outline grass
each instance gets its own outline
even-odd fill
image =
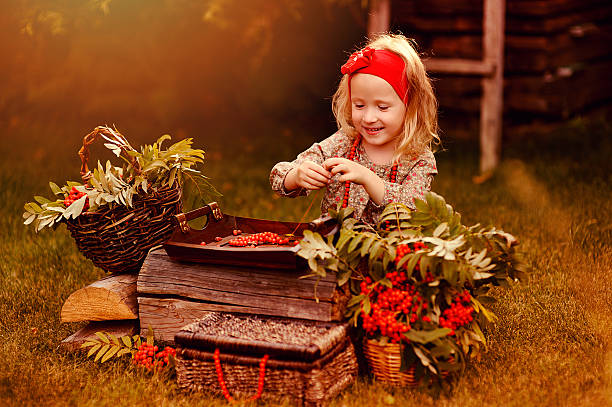
[[[437,399],[409,390],[390,388],[365,376],[332,402],[331,406],[392,405],[453,406],[548,406],[571,405],[599,406],[612,404],[612,347],[610,331],[612,324],[612,163],[612,128],[606,123],[576,121],[536,139],[523,139],[504,149],[504,162],[493,178],[481,186],[471,183],[471,176],[477,172],[477,145],[453,143],[437,156],[440,173],[432,187],[462,214],[464,224],[492,224],[517,236],[533,270],[528,280],[496,295],[500,301],[493,307],[500,321],[488,330],[488,348],[481,358],[472,362],[452,394]],[[77,177],[76,143],[63,141],[64,135],[48,134],[45,142],[32,149],[33,135],[26,131],[13,138],[19,142],[0,147],[0,311],[0,406],[49,405],[109,406],[142,404],[166,406],[226,406],[224,399],[179,391],[174,380],[143,374],[129,367],[125,359],[97,365],[80,354],[64,353],[58,349],[58,343],[82,325],[59,323],[59,313],[65,299],[73,292],[105,274],[81,257],[65,228],[36,234],[21,222],[22,205],[35,195],[48,193],[47,181],[59,182]],[[224,195],[219,201],[224,212],[246,216],[299,221],[314,196],[300,200],[278,199],[271,193],[267,180],[269,170],[276,161],[290,158],[310,143],[302,134],[281,134],[279,141],[239,139],[239,149],[232,151],[221,144],[205,146],[210,156],[205,171]],[[316,217],[318,208],[313,208],[308,218]]]

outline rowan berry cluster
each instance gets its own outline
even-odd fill
[[[162,351],[158,352],[158,347],[147,343],[142,343],[133,357],[133,364],[147,368],[148,370],[155,369],[161,369],[169,365],[170,354],[172,357],[176,356],[176,350],[170,347],[165,347]]]
[[[370,296],[371,312],[367,313],[362,309],[361,314],[364,329],[369,336],[373,336],[377,334],[388,337],[392,343],[398,343],[406,339],[402,334],[410,330],[419,319],[429,323],[429,317],[420,315],[428,308],[427,302],[416,289],[414,285],[408,283],[408,277],[405,271],[396,271],[387,274],[387,278],[391,281],[392,287],[387,287],[380,284],[371,285],[372,281],[368,276],[360,285],[362,295]]]
[[[75,186],[73,186],[69,193],[65,198],[63,203],[65,207],[68,207],[75,201],[86,195],[86,194],[87,193],[78,191]],[[83,211],[85,211],[89,208],[89,204],[88,200],[85,200]]]
[[[450,307],[443,312],[439,319],[439,326],[451,329],[450,335],[455,335],[455,330],[460,327],[469,324],[473,319],[473,315],[474,309],[471,305],[471,297],[468,290],[465,290],[455,297]]]
[[[278,234],[271,232],[262,232],[248,235],[240,236],[236,238],[229,240],[228,244],[231,246],[240,247],[253,247],[264,244],[279,245],[284,245],[293,246],[299,243],[295,240],[292,240],[288,238],[283,238]]]
[[[421,242],[415,242],[410,245],[406,244],[402,245],[398,245],[396,252],[396,256],[394,261],[397,267],[401,259],[409,253],[413,253],[426,248],[425,244]],[[434,281],[434,276],[428,270],[422,282],[428,283]],[[417,263],[414,268],[415,272],[420,270],[420,265],[421,264]],[[407,262],[402,265],[401,268],[406,269],[407,265]]]
[[[416,242],[409,244],[402,244],[397,246],[396,251],[396,256],[394,260],[396,267],[401,260],[406,254],[413,253],[426,248],[425,244],[421,242]],[[404,266],[405,268],[405,263]]]

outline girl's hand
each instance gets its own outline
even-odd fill
[[[376,176],[371,170],[355,162],[345,158],[336,157],[325,160],[323,166],[333,174],[331,175],[342,174],[337,180],[341,182],[350,181],[362,185],[366,184],[368,180],[372,175]]]
[[[370,199],[378,205],[382,203],[385,191],[385,186],[383,180],[378,177],[373,171],[353,161],[344,158],[334,157],[324,161],[323,166],[330,171],[331,175],[342,174],[337,180],[341,182],[349,181],[363,186],[370,197]]]
[[[297,167],[290,171],[285,179],[285,188],[288,190],[293,190],[299,187],[311,190],[317,190],[326,187],[330,181],[332,174],[321,166],[311,161],[304,161]]]

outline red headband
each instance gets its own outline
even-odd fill
[[[350,91],[350,80],[353,74],[358,73],[365,73],[377,76],[388,82],[406,105],[408,102],[408,84],[405,71],[405,63],[403,59],[393,52],[387,50],[375,49],[368,47],[352,54],[347,61],[341,68],[341,74],[349,74],[349,93]]]

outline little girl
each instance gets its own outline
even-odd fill
[[[375,223],[386,205],[391,202],[400,202],[414,209],[414,198],[421,198],[430,188],[433,177],[437,172],[431,145],[440,141],[437,132],[437,102],[423,64],[409,40],[402,35],[382,35],[351,56],[341,69],[343,77],[333,98],[332,107],[339,129],[334,135],[310,147],[291,162],[280,162],[273,167],[270,176],[271,188],[282,196],[294,197],[327,187],[321,206],[322,214],[338,206],[354,208],[356,218],[368,223]]]

